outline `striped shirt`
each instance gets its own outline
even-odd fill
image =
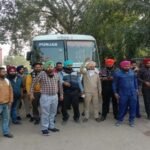
[[[32,94],[34,92],[34,88],[35,84],[39,82],[41,86],[41,94],[51,95],[55,95],[58,94],[58,90],[61,96],[63,95],[63,91],[62,84],[61,84],[59,76],[57,74],[53,74],[55,75],[51,78],[49,77],[45,71],[42,71],[35,79],[32,83],[31,88],[31,92]]]

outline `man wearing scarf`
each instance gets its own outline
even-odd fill
[[[55,127],[55,121],[54,121],[57,110],[58,100],[58,89],[60,93],[60,98],[62,101],[63,97],[63,91],[61,83],[59,78],[57,74],[54,73],[54,62],[52,61],[47,61],[43,66],[44,71],[41,71],[39,74],[32,83],[31,88],[31,99],[34,99],[34,94],[33,96],[34,91],[34,87],[36,83],[40,83],[41,89],[40,105],[41,111],[41,126],[42,134],[45,135],[49,135],[49,131],[53,132],[57,132],[60,130],[56,128]]]
[[[130,61],[123,61],[120,63],[120,67],[121,69],[115,73],[113,83],[113,91],[115,96],[118,101],[119,105],[118,117],[117,118],[116,126],[120,126],[123,121],[125,112],[126,112],[126,109],[129,108],[129,125],[132,127],[134,127],[134,122],[136,114],[137,96],[138,92],[138,88],[137,79],[134,72],[130,69],[131,65]]]
[[[150,120],[150,58],[145,58],[143,61],[144,67],[142,68],[141,69],[139,73],[139,80],[141,81],[142,85],[142,91],[144,100],[145,108],[147,115],[147,119]]]
[[[83,89],[85,96],[84,102],[84,106],[85,118],[84,117],[83,122],[87,122],[89,118],[90,109],[91,101],[93,105],[94,117],[96,122],[100,122],[99,113],[99,100],[101,93],[101,82],[99,77],[99,73],[97,72],[95,68],[96,64],[94,61],[88,60],[87,62],[85,59],[85,62],[81,67],[80,71],[83,76],[83,80],[84,90]]]
[[[105,62],[105,68],[101,70],[100,75],[101,80],[102,84],[102,98],[103,102],[102,107],[102,114],[101,121],[104,121],[106,119],[108,112],[109,114],[109,109],[110,103],[112,100],[113,110],[113,114],[115,119],[117,119],[118,108],[118,104],[116,99],[113,93],[112,86],[113,79],[113,75],[115,71],[114,65],[115,61],[114,59],[106,59]]]

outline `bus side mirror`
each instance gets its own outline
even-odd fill
[[[31,52],[27,52],[26,60],[30,61],[31,59]]]

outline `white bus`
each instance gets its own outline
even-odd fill
[[[43,62],[51,59],[52,60],[56,63],[57,62],[62,62],[62,63],[66,60],[71,60],[74,62],[73,65],[74,68],[79,68],[85,59],[89,57],[92,60],[96,61],[99,68],[100,61],[99,60],[99,55],[97,47],[95,38],[89,35],[66,34],[51,34],[49,35],[45,35],[37,36],[33,38],[32,49],[27,55],[27,60],[29,60],[31,64],[31,65],[36,62]]]

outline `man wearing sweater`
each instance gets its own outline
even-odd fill
[[[13,101],[13,93],[11,85],[8,80],[8,79],[5,78],[6,74],[6,72],[4,68],[2,67],[0,67],[0,113],[2,116],[2,130],[4,137],[12,138],[14,136],[10,133],[9,122],[10,115],[9,110],[9,108],[11,105]]]
[[[35,99],[34,96],[34,88],[36,83],[40,83],[41,89],[40,105],[41,111],[41,126],[42,134],[45,135],[49,135],[49,130],[53,132],[57,132],[60,130],[56,128],[55,129],[55,125],[54,121],[57,110],[58,100],[58,89],[60,93],[60,98],[62,101],[63,97],[63,91],[61,83],[59,78],[57,74],[55,74],[53,70],[54,70],[54,64],[52,61],[48,61],[43,65],[44,71],[41,71],[39,74],[32,83],[31,88],[31,99]]]
[[[34,99],[32,99],[32,113],[33,117],[31,117],[30,121],[32,122],[34,119],[34,124],[36,125],[40,123],[40,119],[39,108],[39,103],[41,94],[40,92],[41,88],[40,90],[40,84],[41,83],[37,82],[34,87]],[[33,64],[33,71],[29,74],[26,76],[26,89],[28,97],[30,95],[30,91],[32,83],[34,80],[39,74],[42,70],[42,63],[37,63],[39,62]]]

